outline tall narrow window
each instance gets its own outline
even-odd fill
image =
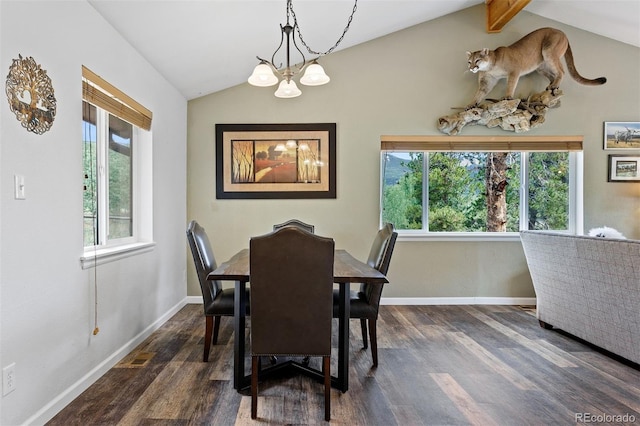
[[[149,130],[151,113],[99,77],[83,67],[83,156],[84,182],[83,211],[84,248],[95,250],[99,248],[116,247],[148,240],[151,235],[143,230],[151,230],[151,198],[143,188],[149,189],[151,180],[150,168],[151,155]]]
[[[85,181],[84,206],[85,246],[105,244],[109,241],[125,238],[133,237],[133,152],[134,142],[132,125],[84,101],[83,106],[83,122],[84,145],[83,157]]]
[[[84,233],[84,247],[98,245],[98,194],[97,189],[98,185],[97,178],[98,170],[97,121],[97,108],[83,100],[83,151],[84,183],[83,205]]]
[[[109,206],[108,210],[109,218],[108,239],[113,239],[131,237],[133,233],[132,198],[132,181],[133,165],[132,161],[133,129],[132,125],[116,117],[109,115],[109,139],[108,158],[109,180],[108,186],[109,190]]]

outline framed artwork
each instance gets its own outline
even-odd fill
[[[216,124],[216,199],[329,198],[336,198],[336,123],[303,123],[301,124]]]
[[[640,122],[604,122],[604,149],[640,149]]]
[[[608,180],[610,182],[619,182],[640,181],[640,156],[624,155],[609,155]]]

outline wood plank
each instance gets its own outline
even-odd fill
[[[505,25],[521,10],[532,0],[486,0],[487,32],[492,33],[500,32]]]
[[[471,424],[481,426],[498,426],[498,423],[480,408],[480,407],[473,399],[449,374],[443,373],[436,374],[432,372],[431,376],[469,421]]]
[[[523,336],[517,332],[493,319],[487,315],[479,311],[474,307],[468,306],[463,308],[470,314],[499,333],[500,333],[507,337],[512,341],[521,345],[526,346],[545,359],[561,367],[576,367],[576,365],[559,354],[542,346],[534,344],[531,340]]]

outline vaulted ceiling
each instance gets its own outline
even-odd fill
[[[286,0],[132,0],[124,1],[102,0],[87,0],[93,7],[170,82],[187,98],[191,99],[245,82],[256,63],[256,55],[269,58],[279,43],[279,25],[286,22]],[[520,9],[626,43],[640,47],[640,0],[487,0],[487,8],[494,8],[492,31],[497,31]],[[469,7],[485,3],[485,0],[360,0],[350,29],[337,51]],[[328,50],[343,31],[354,5],[353,0],[300,0],[292,2],[306,41],[316,50]]]

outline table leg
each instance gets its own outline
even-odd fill
[[[234,302],[234,387],[237,391],[242,388],[245,374],[245,332],[246,310],[246,282],[235,281]]]
[[[350,306],[349,300],[350,296],[350,283],[340,283],[339,290],[339,311],[338,320],[339,326],[338,335],[338,373],[337,388],[344,392],[348,391],[349,361],[349,328]]]

